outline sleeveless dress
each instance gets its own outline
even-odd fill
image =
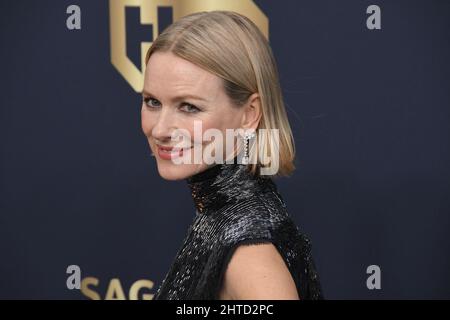
[[[267,243],[274,244],[283,258],[295,282],[300,299],[323,299],[319,278],[311,254],[311,244],[309,239],[301,233],[291,218],[272,178],[262,175],[255,176],[249,172],[246,165],[234,163],[216,164],[186,179],[194,201],[196,213],[184,239],[169,270],[154,296],[153,300],[218,300],[225,270],[235,249],[240,245]]]

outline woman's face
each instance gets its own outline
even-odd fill
[[[216,129],[220,131],[225,139],[227,129],[238,129],[242,124],[244,109],[234,106],[225,93],[221,79],[190,62],[178,57],[171,53],[155,52],[150,58],[146,66],[141,114],[142,129],[148,140],[149,145],[155,157],[159,173],[164,179],[173,180],[185,179],[206,169],[211,165],[204,161],[204,154],[194,160],[194,152],[205,149],[208,145],[218,143],[213,139],[204,137],[203,133],[209,129]],[[176,133],[185,140],[171,139],[171,134]],[[234,155],[227,154],[224,149],[224,159],[228,159]],[[179,147],[169,152],[163,150],[175,146]],[[196,133],[194,136],[194,120],[197,126]],[[198,123],[201,123],[201,130],[198,132]],[[180,145],[184,149],[180,154]],[[186,163],[180,163],[182,157]],[[224,147],[226,142],[222,141]]]

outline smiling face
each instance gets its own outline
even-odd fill
[[[146,67],[141,114],[142,129],[155,156],[159,173],[164,179],[171,180],[185,179],[206,169],[210,166],[201,159],[201,163],[176,164],[173,157],[187,157],[194,160],[194,146],[201,146],[203,151],[210,144],[215,143],[209,139],[203,139],[203,131],[214,128],[221,132],[224,138],[226,129],[237,129],[241,127],[244,112],[244,108],[235,107],[225,93],[222,79],[190,62],[176,56],[169,52],[155,52],[151,56]],[[180,129],[191,139],[183,141],[182,146],[184,150],[180,152],[170,152],[163,150],[167,147],[180,146],[180,141],[171,139],[171,135],[176,129]],[[201,135],[194,135],[194,121],[201,121]],[[235,155],[225,155],[224,160]]]

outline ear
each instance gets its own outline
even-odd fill
[[[246,129],[254,129],[256,130],[259,124],[262,114],[262,109],[260,97],[258,93],[253,93],[249,98],[247,102],[243,108],[244,108],[241,121],[241,128]]]

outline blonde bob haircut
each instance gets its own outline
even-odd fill
[[[258,138],[250,147],[250,170],[254,175],[260,167],[272,166],[271,161],[279,161],[276,176],[289,176],[295,169],[294,161],[295,153],[295,146],[292,132],[287,116],[281,90],[276,62],[268,41],[261,31],[249,18],[232,11],[217,10],[206,12],[198,12],[184,16],[166,28],[152,44],[146,55],[145,62],[146,66],[151,55],[156,52],[170,52],[177,56],[186,60],[223,79],[225,91],[230,100],[238,107],[244,105],[252,93],[258,93],[260,97],[261,109],[261,117],[255,133]],[[270,129],[278,129],[278,143],[274,142]],[[257,148],[259,156],[255,159],[256,154],[252,148]]]

